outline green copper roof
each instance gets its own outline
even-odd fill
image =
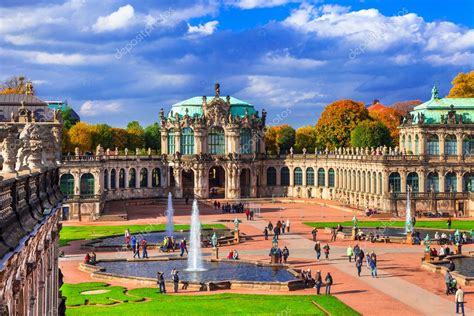
[[[177,113],[181,116],[179,117],[186,115],[186,109],[189,116],[199,116],[199,117],[203,115],[202,102],[203,104],[202,96],[198,96],[173,104],[169,113],[168,112],[168,117],[172,117]],[[230,111],[233,116],[245,116],[246,112],[250,115],[256,113],[254,106],[248,103],[233,97],[230,97],[230,105],[231,103]],[[207,103],[210,103],[216,96],[207,96]],[[220,97],[221,100],[225,101],[227,99]]]

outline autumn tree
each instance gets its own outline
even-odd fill
[[[359,123],[351,132],[351,137],[350,141],[352,147],[359,147],[363,148],[368,147],[368,148],[375,147],[373,148],[386,145],[386,146],[390,146],[392,142],[389,129],[382,123],[378,121],[365,120]]]
[[[396,102],[389,107],[399,112],[401,116],[406,116],[407,114],[408,113],[414,109],[414,107],[422,103],[422,101],[420,100],[407,100],[409,101],[404,101]]]
[[[315,151],[316,141],[316,130],[314,126],[303,126],[305,127],[301,127],[296,130],[295,141],[295,150],[298,154],[302,152],[305,147],[308,152],[313,152]]]
[[[146,127],[144,130],[145,148],[149,148],[154,149],[156,150],[161,148],[161,135],[160,128],[159,124],[156,122]]]
[[[292,127],[287,124],[282,124],[284,125],[273,126],[267,129],[265,136],[266,151],[270,154],[278,154],[278,147],[281,153],[288,152],[290,148],[294,145],[295,139],[295,131]]]
[[[474,70],[469,73],[460,73],[453,79],[452,84],[453,86],[450,91],[447,97],[450,98],[474,98]]]
[[[402,116],[399,111],[392,108],[387,107],[379,110],[369,111],[369,116],[373,119],[382,123],[387,127],[390,132],[390,136],[394,144],[398,144],[399,135],[399,131],[398,127],[400,124],[400,120]]]
[[[122,150],[126,147],[127,147],[128,139],[128,134],[126,130],[122,128],[111,128],[111,130],[113,137],[113,144],[112,148],[116,148],[116,147]]]
[[[138,121],[133,121],[129,123],[128,124],[126,130],[128,134],[128,137],[127,146],[129,149],[134,151],[137,148],[143,148],[145,144],[145,140],[144,131],[143,127],[140,125]]]
[[[68,131],[70,143],[72,148],[78,147],[81,152],[92,151],[93,147],[93,143],[94,135],[96,131],[95,127],[84,122],[79,122],[70,128],[72,129]]]
[[[12,77],[4,81],[1,85],[0,90],[0,94],[22,94],[26,92],[26,83],[30,81],[23,76],[15,76],[17,77]]]
[[[358,102],[351,100],[338,100],[328,105],[322,113],[321,116],[316,125],[315,132],[317,136],[317,147],[323,149],[325,148],[332,149],[339,147],[346,147],[350,145],[351,130],[355,128],[359,122],[366,120],[369,118],[368,112],[363,102]]]
[[[113,148],[114,144],[114,136],[112,132],[112,128],[109,125],[105,124],[98,124],[94,126],[93,142],[92,147],[92,148],[96,148],[98,144],[99,145],[106,149],[109,148]]]

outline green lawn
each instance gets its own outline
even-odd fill
[[[373,221],[359,221],[359,227],[405,227],[405,221],[393,221],[389,220]],[[437,220],[435,221],[417,221],[415,227],[420,228],[447,229],[447,220]],[[339,223],[343,226],[347,226],[352,227],[352,221],[344,221],[342,222],[304,222],[307,226],[321,228],[332,227],[336,227]],[[470,230],[474,229],[474,220],[452,220],[452,224],[451,228],[454,229],[466,230],[470,231]]]
[[[149,288],[143,288],[133,289],[125,293],[125,288],[117,286],[108,286],[104,283],[95,283],[66,284],[61,288],[63,295],[67,297],[67,316],[80,315],[131,315],[135,316],[143,315],[229,315],[325,315],[310,302],[315,301],[333,315],[361,315],[351,308],[332,296],[300,295],[276,295],[224,294],[189,296],[182,296],[162,295],[157,293],[157,289]],[[101,290],[102,288],[111,292],[100,294],[85,295],[80,293],[87,290]],[[99,304],[104,306],[93,306]]]
[[[63,226],[60,235],[60,246],[65,246],[71,241],[76,240],[91,239],[108,236],[124,234],[126,228],[128,228],[131,233],[148,233],[154,231],[163,231],[167,228],[165,224],[147,224],[143,225],[127,225],[105,226]],[[226,228],[226,226],[222,224],[203,224],[203,228]],[[174,230],[189,230],[189,225],[174,225]]]

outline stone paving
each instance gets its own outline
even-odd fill
[[[243,221],[240,227],[241,232],[252,239],[238,245],[223,247],[219,251],[223,258],[233,247],[238,250],[241,258],[269,260],[268,254],[271,243],[271,236],[268,241],[263,238],[263,227],[271,221],[290,219],[290,234],[281,235],[280,246],[286,245],[290,250],[290,264],[304,269],[311,268],[313,276],[318,268],[324,276],[330,271],[335,280],[332,293],[344,302],[365,315],[453,315],[455,310],[453,295],[448,297],[444,293],[444,281],[442,275],[422,270],[420,266],[423,247],[397,244],[386,244],[358,243],[367,252],[373,251],[377,252],[379,279],[371,278],[369,270],[363,269],[362,277],[358,277],[353,263],[349,263],[344,255],[348,244],[355,245],[352,241],[339,241],[329,243],[331,248],[330,260],[316,261],[309,227],[303,224],[304,221],[348,221],[354,216],[354,212],[341,205],[330,204],[320,201],[321,204],[306,204],[300,203],[284,204],[262,203],[260,216],[254,221],[246,221],[245,214],[222,214],[209,206],[200,204],[202,223],[221,223],[233,228],[232,220],[237,217]],[[65,276],[65,282],[76,283],[92,280],[89,274],[78,270],[78,264],[84,258],[84,251],[79,248],[82,241],[75,241],[69,246],[61,248],[66,252],[66,257],[61,259],[60,266]],[[165,218],[156,215],[164,211],[164,205],[136,207],[137,210],[127,224],[165,223]],[[180,224],[190,223],[190,205],[178,204],[175,208],[175,223]],[[467,306],[466,315],[474,315],[470,299],[474,297],[474,286],[465,286]],[[131,257],[130,252],[100,252],[97,259],[106,258]],[[123,225],[123,222],[99,222],[83,223],[65,222],[64,225]],[[323,244],[329,241],[330,235],[319,229],[318,238]],[[290,295],[313,294],[314,288],[301,291],[283,293]],[[113,283],[130,288],[140,287],[140,285]],[[204,293],[190,291],[179,294],[184,295],[202,294]],[[150,250],[150,256],[163,256],[155,250]],[[474,251],[474,246],[467,246],[463,251]],[[204,256],[209,256],[209,249],[204,249]],[[269,292],[252,291],[257,294]],[[365,220],[359,212],[357,216]]]

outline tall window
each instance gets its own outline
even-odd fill
[[[168,131],[168,154],[174,154],[175,152],[175,132],[173,128],[170,128]]]
[[[403,148],[407,149],[406,148],[406,146],[405,135],[402,135],[401,139],[402,147]]]
[[[457,192],[457,180],[456,173],[452,172],[450,172],[445,175],[445,192]]]
[[[111,189],[116,189],[116,171],[115,169],[111,169],[110,175],[111,179]]]
[[[252,153],[252,139],[251,130],[248,128],[244,128],[240,130],[240,153],[243,154],[248,154]]]
[[[95,185],[94,176],[90,173],[86,173],[81,176],[80,187],[80,192],[81,196],[89,197],[94,195],[95,191]]]
[[[431,191],[435,192],[439,192],[439,178],[438,173],[434,172],[432,172],[428,174],[427,181],[427,190],[431,192]]]
[[[419,192],[419,178],[417,173],[416,172],[412,172],[407,175],[407,185],[411,187],[412,192]]]
[[[466,155],[473,155],[474,153],[474,137],[470,135],[468,136],[466,136],[463,141],[463,154]]]
[[[147,187],[148,183],[148,170],[146,168],[142,168],[140,172],[140,187],[143,188]]]
[[[300,167],[296,167],[294,170],[294,185],[301,186],[303,182],[302,179],[302,169]]]
[[[408,135],[407,139],[408,139],[407,143],[407,147],[406,150],[407,154],[413,154],[412,145],[412,140],[411,135]]]
[[[131,188],[135,188],[136,186],[136,170],[133,168],[132,167],[129,171],[129,180],[128,187]]]
[[[325,170],[323,168],[319,168],[318,171],[318,177],[317,182],[318,180],[318,186],[325,186]]]
[[[474,173],[469,173],[468,171],[463,177],[464,184],[463,187],[464,192],[474,192]]]
[[[429,135],[427,141],[427,154],[430,155],[439,155],[439,140],[437,135]]]
[[[119,188],[125,188],[125,171],[124,169],[120,169],[119,174]]]
[[[104,187],[106,190],[109,189],[108,182],[108,171],[106,168],[104,171]]]
[[[383,180],[382,180],[383,178],[382,173],[379,173],[379,194],[382,194],[383,190]]]
[[[445,139],[445,154],[448,155],[457,155],[457,143],[456,136],[454,135],[447,135]]]
[[[280,174],[281,182],[281,186],[289,186],[290,184],[289,174],[289,170],[288,167],[283,167],[281,170]]]
[[[393,172],[395,173],[391,173],[389,177],[389,187],[391,188],[392,192],[396,193],[401,192],[401,178],[399,173],[397,172]]]
[[[190,155],[194,154],[194,133],[192,129],[188,127],[182,129],[180,141],[181,143],[180,148],[181,146],[180,153],[184,155]]]
[[[68,196],[73,196],[74,194],[74,177],[70,174],[63,174],[60,179],[60,190],[63,195]]]
[[[419,155],[419,138],[418,134],[416,135],[415,136],[415,155]]]
[[[314,169],[312,167],[308,167],[306,170],[306,185],[309,186],[314,186],[315,181],[314,176]]]
[[[328,183],[329,181],[328,186],[330,187],[334,187],[335,185],[335,173],[334,169],[330,168],[328,172]]]
[[[267,169],[267,185],[270,186],[276,186],[276,169],[274,167],[270,167],[268,168]]]
[[[225,152],[225,145],[224,130],[220,127],[212,127],[208,135],[208,150],[209,154],[224,154]]]
[[[152,187],[159,187],[161,183],[161,181],[160,176],[161,172],[159,168],[154,168],[152,172]]]

